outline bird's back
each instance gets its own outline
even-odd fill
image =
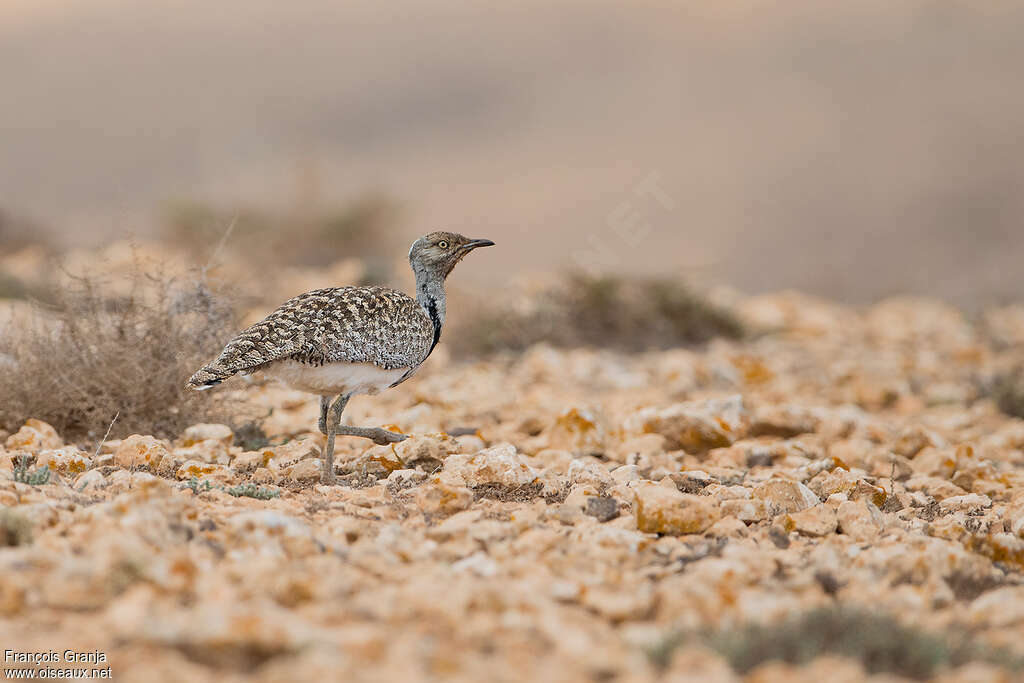
[[[396,290],[380,287],[340,287],[314,290],[292,298],[259,322],[246,329],[229,342],[218,358],[198,372],[189,381],[188,386],[199,389],[212,386],[235,374],[251,372],[279,360],[289,360],[316,366],[331,363],[368,363],[386,370],[417,367],[427,358],[436,342],[436,331],[430,317],[414,299]]]

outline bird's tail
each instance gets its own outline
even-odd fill
[[[211,388],[221,383],[233,374],[217,370],[213,365],[207,365],[195,373],[188,381],[185,386],[188,389],[199,391],[203,391]]]

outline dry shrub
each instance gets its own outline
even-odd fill
[[[663,278],[632,279],[609,276],[596,277],[574,273],[563,278],[561,282],[529,295],[519,294],[508,300],[488,301],[463,318],[464,322],[447,339],[458,352],[471,355],[485,355],[502,351],[520,351],[541,342],[565,348],[590,347],[635,352],[700,344],[717,337],[740,338],[744,332],[742,324],[732,313],[716,305],[678,280]]]
[[[1024,363],[1000,372],[992,381],[991,394],[997,405],[1004,414],[1024,420]]]
[[[0,330],[0,361],[6,365],[0,376],[0,426],[11,431],[31,416],[52,424],[65,438],[99,440],[117,414],[111,437],[136,433],[172,436],[190,424],[221,419],[227,410],[221,397],[187,391],[182,386],[192,372],[221,349],[234,330],[234,311],[200,282],[185,283],[157,275],[148,275],[139,266],[116,295],[109,284],[92,277],[72,278],[71,285],[57,294],[56,303],[39,307],[29,321]]]
[[[375,270],[386,269],[398,253],[392,228],[396,214],[396,205],[386,198],[376,195],[367,195],[337,210],[320,211],[276,212],[254,208],[224,209],[196,203],[175,204],[167,211],[162,238],[170,243],[191,250],[218,242],[228,225],[234,225],[231,238],[225,248],[248,262],[258,264],[286,263],[290,265],[324,266],[345,258],[360,258]]]
[[[819,609],[792,616],[775,625],[747,624],[709,634],[681,633],[670,637],[650,654],[657,664],[666,667],[675,649],[688,642],[703,642],[724,656],[737,673],[746,674],[766,662],[780,661],[796,665],[806,664],[823,655],[833,655],[857,660],[869,674],[888,673],[919,680],[928,679],[947,667],[957,667],[972,662],[985,662],[1018,672],[1024,663],[1020,656],[1008,650],[988,647],[972,640],[961,631],[931,632],[901,623],[889,615],[848,608],[837,607]]]

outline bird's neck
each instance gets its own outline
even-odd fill
[[[429,276],[429,274],[417,271],[415,272],[417,301],[433,323],[434,329],[434,340],[430,350],[438,343],[446,314],[446,298],[443,279]]]

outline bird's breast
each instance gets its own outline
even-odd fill
[[[265,376],[277,380],[293,389],[321,395],[358,394],[375,394],[391,386],[409,372],[409,368],[384,369],[370,363],[329,362],[319,365],[312,365],[293,360],[283,360],[272,363],[263,369]]]

